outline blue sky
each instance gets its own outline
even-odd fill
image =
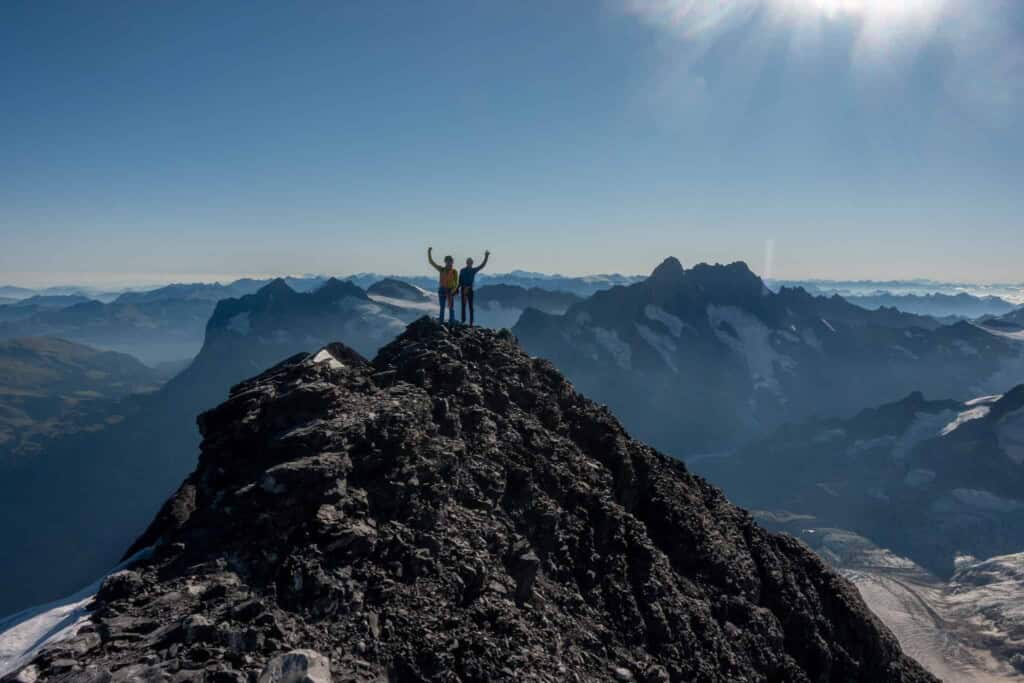
[[[647,272],[667,254],[692,262],[747,260],[755,270],[775,277],[912,278],[1022,282],[1024,191],[1024,3],[1008,0],[734,0],[608,0],[604,2],[217,2],[11,2],[0,3],[0,281],[29,284],[176,280],[277,273],[420,272],[426,245],[461,256],[493,250],[493,268],[566,272]]]

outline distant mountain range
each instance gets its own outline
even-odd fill
[[[864,407],[921,389],[930,394],[965,398],[995,384],[1024,380],[1022,346],[966,323],[944,326],[933,319],[887,309],[869,311],[837,297],[816,297],[801,289],[784,288],[774,293],[742,263],[712,266],[701,264],[686,271],[676,259],[667,259],[643,282],[602,292],[571,306],[565,314],[555,315],[527,310],[513,330],[529,352],[551,359],[580,388],[608,405],[640,436],[677,455],[728,448],[786,422],[817,415],[850,415]]]
[[[0,307],[0,339],[33,336],[59,337],[83,344],[130,354],[151,365],[193,357],[201,345],[203,329],[216,304],[215,300],[196,298],[156,298],[135,303],[87,301],[64,307],[34,307],[28,315],[4,320],[3,310],[23,308],[20,304]]]
[[[0,519],[18,519],[20,524],[0,526],[0,577],[0,614],[54,598],[84,584],[114,564],[121,553],[183,477],[195,467],[199,438],[195,425],[196,415],[223,400],[232,385],[297,353],[314,350],[336,339],[345,339],[360,352],[371,355],[420,313],[378,304],[352,283],[329,280],[313,293],[297,293],[282,280],[274,280],[252,295],[218,301],[206,327],[204,346],[189,367],[153,394],[127,397],[111,411],[122,418],[98,431],[74,434],[53,440],[32,457],[19,459],[0,476]],[[137,306],[165,305],[160,300]]]
[[[1024,305],[1024,283],[984,284],[960,282],[949,282],[927,279],[899,280],[829,280],[819,279],[799,280],[767,279],[766,282],[774,291],[783,287],[800,287],[814,294],[829,296],[835,294],[845,297],[874,296],[880,294],[928,296],[930,294],[940,294],[954,296],[964,293],[977,298],[997,297],[1015,305]]]
[[[922,295],[912,294],[897,295],[886,292],[881,292],[871,295],[847,295],[843,297],[851,303],[869,309],[876,309],[884,307],[893,308],[905,312],[942,318],[974,319],[990,315],[1002,315],[1017,309],[1017,305],[995,296],[979,297],[964,293],[953,295],[939,293]]]

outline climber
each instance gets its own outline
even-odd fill
[[[461,294],[461,323],[466,324],[466,314],[467,302],[469,306],[469,325],[473,327],[474,321],[474,282],[476,274],[486,266],[489,259],[490,251],[485,251],[485,256],[483,261],[479,267],[473,267],[474,261],[471,257],[466,259],[466,265],[459,273],[459,287]]]
[[[428,250],[428,262],[439,272],[439,287],[438,291],[440,308],[440,322],[444,322],[446,303],[449,314],[449,324],[454,324],[454,299],[459,287],[459,273],[454,267],[454,258],[450,255],[444,256],[444,266],[437,264],[432,257],[432,246]]]

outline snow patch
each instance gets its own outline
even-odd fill
[[[594,333],[598,343],[610,353],[617,364],[623,369],[630,370],[632,361],[632,354],[630,346],[619,337],[617,331],[596,327]]]
[[[997,395],[983,396],[965,402],[964,405],[970,407],[994,404],[1003,398],[1002,393]]]
[[[678,348],[673,339],[665,335],[658,333],[644,325],[636,324],[637,331],[643,339],[655,349],[673,372],[678,374],[678,368],[673,357]]]
[[[835,333],[836,333],[836,331],[832,324],[826,319],[822,318],[820,319],[822,323],[830,332]]]
[[[106,577],[104,576],[72,595],[45,605],[27,609],[0,620],[0,678],[17,670],[32,660],[39,651],[48,646],[75,636],[79,630],[89,619],[88,607]],[[153,551],[150,547],[137,553],[116,567],[111,573],[118,571],[147,556]]]
[[[957,488],[952,491],[952,496],[961,503],[982,510],[1006,513],[1015,512],[1024,508],[1024,503],[1016,500],[1004,498],[986,490]]]
[[[965,341],[961,339],[956,339],[951,343],[956,347],[965,355],[968,356],[976,357],[980,355],[978,349]]]
[[[684,328],[693,328],[676,316],[655,305],[649,304],[644,307],[644,314],[648,319],[660,322],[666,326],[674,337],[679,338]]]
[[[926,469],[914,469],[907,473],[904,479],[905,484],[913,488],[922,488],[934,481],[937,475],[934,471]]]
[[[944,427],[941,432],[941,436],[947,436],[955,431],[964,424],[968,422],[986,417],[990,413],[991,409],[988,405],[981,405],[962,412],[958,414],[956,418]]]
[[[314,364],[327,363],[331,369],[341,369],[345,366],[339,361],[325,348],[320,350],[313,358],[312,361]]]
[[[773,331],[758,318],[737,307],[708,305],[707,312],[709,322],[717,338],[746,361],[754,387],[766,389],[784,399],[781,385],[776,375],[777,370],[791,370],[796,364],[793,359],[776,351],[771,342]],[[723,322],[731,326],[738,336],[734,337],[719,328]]]
[[[406,310],[436,314],[440,305],[437,302],[427,301],[410,301],[402,299],[388,297],[372,294],[368,294],[369,298],[374,302]]]
[[[891,349],[903,355],[907,358],[911,360],[920,360],[919,356],[908,349],[900,345],[892,345]]]

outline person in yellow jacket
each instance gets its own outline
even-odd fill
[[[440,308],[440,320],[443,324],[445,317],[445,309],[447,304],[449,316],[449,323],[454,325],[454,305],[455,297],[459,287],[459,272],[454,266],[454,258],[449,255],[444,257],[444,266],[437,264],[432,257],[432,246],[428,250],[428,262],[439,272],[439,287],[438,291]]]

